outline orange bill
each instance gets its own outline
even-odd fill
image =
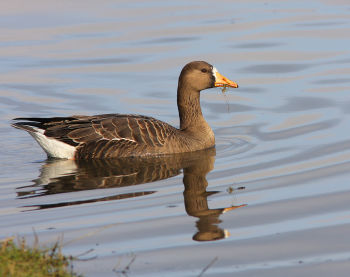
[[[216,76],[215,87],[226,87],[238,88],[238,84],[230,80],[222,75],[218,72],[216,72]]]

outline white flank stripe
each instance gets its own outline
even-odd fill
[[[68,159],[73,159],[75,155],[76,150],[75,147],[59,141],[55,139],[47,137],[43,134],[42,130],[40,129],[34,128],[38,131],[36,132],[30,132],[30,133],[33,137],[39,144],[47,154],[50,157]]]

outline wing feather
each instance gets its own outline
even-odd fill
[[[102,158],[124,156],[135,153],[141,153],[145,149],[150,149],[164,146],[166,142],[174,133],[176,129],[168,124],[150,117],[136,115],[106,114],[105,115],[85,116],[58,117],[50,119],[46,118],[40,119],[41,118],[25,119],[30,121],[26,126],[34,126],[43,129],[46,136],[77,147],[77,158]],[[32,121],[32,125],[28,124]]]

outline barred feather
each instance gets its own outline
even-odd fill
[[[177,129],[163,122],[150,117],[136,115],[106,114],[105,115],[85,116],[77,116],[48,119],[34,118],[26,118],[26,123],[15,123],[14,127],[28,130],[28,126],[32,126],[41,129],[46,137],[51,138],[70,145],[76,147],[76,151],[75,158],[81,159],[104,158],[112,158],[130,156],[138,156],[163,153],[165,149],[161,149],[164,145],[167,139],[176,133]]]

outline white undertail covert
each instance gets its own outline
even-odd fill
[[[34,138],[47,154],[49,157],[67,159],[74,159],[76,149],[75,147],[57,140],[53,138],[48,137],[44,135],[44,130],[43,130],[39,128],[35,128],[31,127],[36,130],[34,131],[36,132],[29,132],[32,136]]]

